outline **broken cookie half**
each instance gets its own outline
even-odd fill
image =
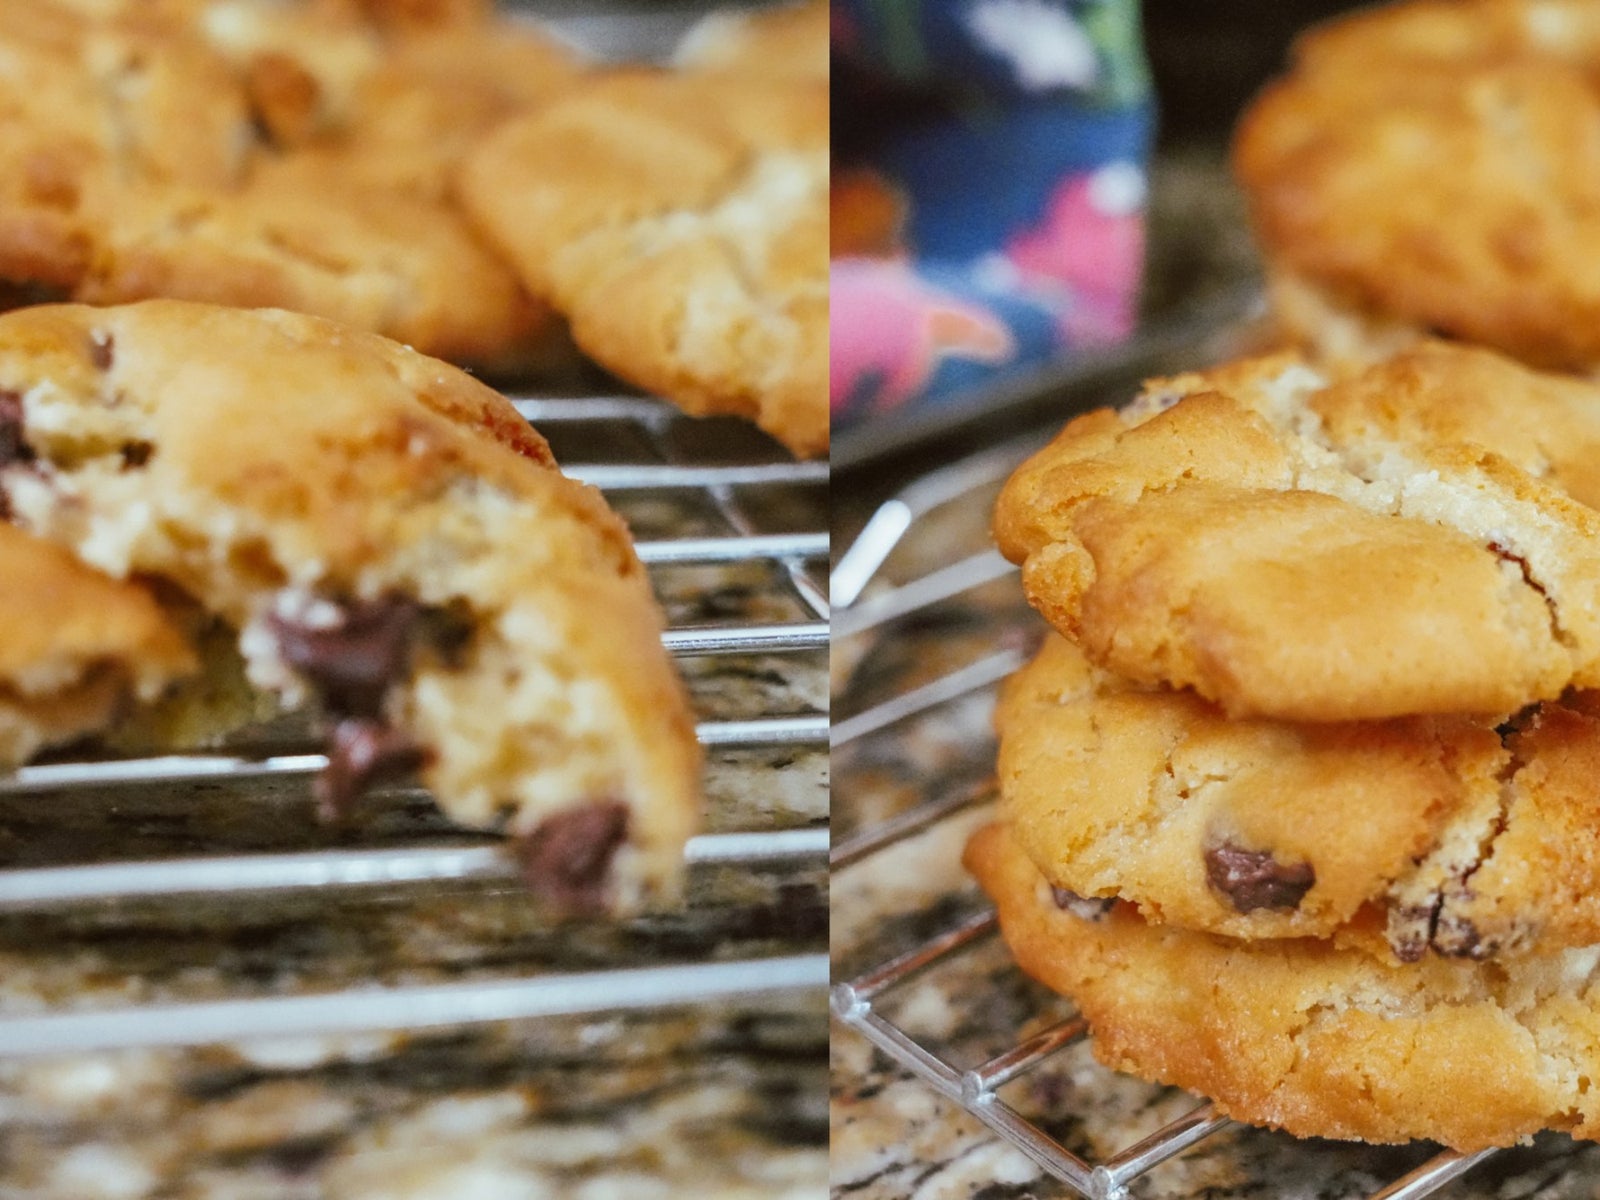
[[[501,396],[453,368],[382,338],[288,312],[157,301],[117,308],[39,307],[0,316],[0,396],[13,413],[0,467],[0,492],[15,524],[117,579],[155,580],[163,604],[196,607],[234,632],[249,681],[291,705],[314,700],[328,724],[330,765],[317,787],[324,810],[341,811],[376,777],[416,768],[450,817],[470,826],[504,828],[521,846],[533,888],[568,911],[631,907],[674,886],[698,805],[699,754],[686,695],[660,640],[662,620],[624,526],[593,489],[561,476],[542,440]]]

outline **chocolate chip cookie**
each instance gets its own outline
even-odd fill
[[[1049,880],[1064,908],[1127,901],[1151,922],[1250,939],[1330,937],[1363,922],[1384,928],[1370,949],[1384,957],[1413,962],[1426,954],[1482,959],[1600,942],[1600,822],[1591,781],[1600,777],[1600,723],[1594,694],[1578,693],[1507,718],[1416,717],[1377,722],[1307,724],[1255,719],[1232,720],[1192,692],[1138,688],[1095,668],[1066,640],[1052,636],[1032,663],[1008,682],[997,712],[1001,814],[1010,836]]]
[[[445,198],[442,178],[467,139],[515,105],[490,83],[462,100],[460,57],[478,52],[431,51],[424,34],[388,37],[336,6],[224,0],[82,5],[42,0],[0,12],[0,52],[8,62],[0,87],[0,279],[55,296],[108,303],[166,295],[243,306],[288,306],[396,337],[431,353],[481,365],[510,365],[533,355],[553,324]],[[479,46],[489,35],[451,30],[437,38]],[[421,62],[431,53],[458,64],[454,71]],[[418,123],[408,136],[395,129],[397,119]]]
[[[1028,599],[1099,666],[1139,684],[1190,687],[1234,716],[1336,722],[1447,712],[1497,716],[1600,680],[1600,513],[1575,500],[1563,484],[1593,499],[1586,468],[1558,444],[1559,429],[1592,424],[1597,391],[1578,382],[1556,386],[1509,362],[1487,372],[1472,352],[1437,345],[1335,383],[1290,354],[1155,382],[1128,408],[1079,417],[1010,479],[997,506],[994,529],[1003,553],[1021,564]],[[1487,378],[1524,383],[1464,403],[1453,423],[1404,416],[1409,396],[1477,390]],[[1501,435],[1514,422],[1532,426],[1551,405],[1571,412],[1555,434]]]
[[[558,96],[583,70],[576,54],[527,22],[495,18],[490,6],[406,6],[322,2],[272,3],[261,0],[184,0],[183,18],[243,81],[258,131],[275,157],[313,164],[313,173],[333,171],[342,182],[426,197],[448,207],[454,167],[469,147],[500,119]]]
[[[535,294],[547,298],[569,318],[577,345],[617,375],[673,400],[693,414],[732,413],[753,419],[799,455],[821,455],[827,448],[828,91],[825,81],[764,78],[734,74],[637,71],[617,72],[580,86],[555,102],[499,127],[465,162],[460,185],[464,202]]]
[[[1108,1067],[1204,1093],[1232,1118],[1308,1136],[1387,1142],[1430,1139],[1463,1151],[1507,1145],[1546,1128],[1600,1139],[1600,1099],[1590,1084],[1600,1066],[1600,948],[1572,949],[1520,960],[1514,973],[1494,965],[1433,958],[1400,965],[1322,941],[1246,942],[1146,923],[1126,904],[1087,919],[1057,906],[1048,883],[1000,826],[988,826],[969,842],[965,861],[998,905],[1003,934],[1024,970],[1075,1000],[1091,1027],[1095,1055]]]
[[[1600,148],[1594,136],[1600,105],[1593,83],[1600,56],[1600,12],[1583,0],[1410,0],[1350,16],[1311,31],[1296,46],[1291,71],[1259,97],[1241,120],[1233,160],[1270,268],[1275,312],[1291,331],[1334,357],[1370,360],[1429,332],[1494,346],[1533,364],[1589,372],[1600,362],[1600,296],[1588,265],[1600,251],[1600,209],[1595,204]]]
[[[315,699],[328,721],[332,763],[320,786],[325,805],[338,810],[375,776],[416,767],[450,816],[468,825],[504,828],[521,843],[533,885],[570,908],[628,905],[671,884],[696,815],[699,758],[686,697],[660,641],[662,621],[624,527],[595,491],[560,475],[543,441],[502,397],[453,368],[381,338],[303,315],[155,301],[124,307],[41,306],[0,316],[0,390],[20,406],[18,451],[0,471],[0,489],[15,523],[116,578],[152,578],[232,629],[251,681],[292,703]]]

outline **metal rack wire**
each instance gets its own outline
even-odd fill
[[[155,1046],[196,1046],[234,1039],[416,1029],[559,1015],[644,1010],[795,993],[822,993],[827,981],[827,959],[819,952],[712,962],[637,966],[465,982],[355,987],[320,993],[0,1015],[0,1059]],[[678,657],[738,654],[826,654],[829,610],[818,571],[828,548],[824,511],[827,463],[797,463],[763,440],[741,462],[694,462],[695,424],[666,403],[636,397],[517,398],[516,408],[546,434],[574,445],[630,443],[639,462],[571,461],[564,469],[615,497],[622,492],[691,491],[708,504],[721,526],[712,536],[642,539],[638,551],[650,570],[698,564],[773,564],[787,597],[807,619],[780,623],[734,622],[670,627],[663,642]],[[374,887],[405,889],[450,881],[510,881],[517,870],[498,839],[457,837],[446,844],[231,854],[0,870],[0,912],[36,912],[77,904],[224,897],[241,893],[314,893]],[[324,754],[299,752],[261,756],[213,753],[42,763],[0,777],[0,796],[22,796],[85,788],[111,806],[126,789],[200,780],[230,783],[311,776],[327,764]],[[829,841],[826,825],[790,828],[759,827],[698,835],[687,848],[690,864],[738,868],[820,864]],[[825,746],[828,715],[753,712],[697,724],[698,738],[712,755],[751,748]],[[773,533],[760,528],[748,501],[776,488],[798,489],[813,527]]]
[[[975,1067],[962,1070],[883,1013],[879,1002],[929,969],[957,962],[999,932],[996,914],[987,906],[889,959],[832,985],[831,1007],[834,1018],[1005,1140],[1073,1193],[1096,1200],[1124,1200],[1134,1180],[1233,1124],[1205,1102],[1141,1140],[1095,1163],[1076,1155],[996,1094],[999,1089],[1089,1036],[1087,1024],[1076,1015],[1022,1039]],[[922,613],[1015,571],[992,551],[978,552],[915,578],[867,592],[895,550],[920,523],[945,504],[988,504],[978,493],[1001,482],[1041,440],[1023,439],[945,467],[911,484],[878,508],[834,568],[835,633],[865,634],[893,621]],[[990,689],[1025,661],[1022,652],[1004,647],[837,721],[830,741],[835,750],[866,739],[892,736],[897,725]],[[978,787],[935,796],[842,840],[829,854],[834,872],[863,861],[966,810],[995,798],[990,780]],[[1371,1195],[1368,1200],[1420,1200],[1441,1190],[1497,1153],[1490,1150],[1467,1155],[1446,1150]]]

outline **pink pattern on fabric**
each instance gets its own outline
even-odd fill
[[[1128,164],[1115,164],[1094,172],[1069,177],[1054,189],[1041,223],[1009,239],[1003,252],[1027,285],[1050,297],[1051,306],[1061,312],[1060,326],[1071,345],[1102,344],[1119,340],[1131,333],[1144,255],[1143,188],[1136,169]]]
[[[921,393],[944,358],[963,358],[999,364],[1015,354],[1015,342],[1005,324],[988,310],[950,295],[918,278],[904,263],[887,260],[845,258],[833,260],[830,279],[830,397],[833,408],[840,408],[868,379],[882,379],[875,389],[879,407],[891,408]]]

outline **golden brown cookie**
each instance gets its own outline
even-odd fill
[[[1600,777],[1600,727],[1592,693],[1550,702],[1498,724],[1493,718],[1404,718],[1381,722],[1314,724],[1230,719],[1191,692],[1136,688],[1095,668],[1066,640],[1051,636],[1036,659],[1008,682],[997,712],[1001,813],[1010,835],[1051,882],[1064,906],[1090,912],[1125,899],[1151,922],[1254,940],[1333,935],[1355,922],[1383,923],[1385,944],[1374,941],[1373,951],[1413,962],[1428,951],[1472,959],[1600,942],[1600,817],[1592,781]]]
[[[1260,95],[1240,124],[1233,159],[1273,274],[1278,313],[1296,334],[1335,355],[1371,358],[1410,335],[1431,331],[1496,347],[1534,364],[1586,371],[1600,364],[1600,289],[1588,265],[1600,252],[1600,103],[1592,83],[1600,58],[1600,12],[1583,0],[1411,0],[1351,16],[1312,31],[1297,44],[1291,72]]]
[[[330,720],[332,765],[321,784],[325,803],[347,805],[372,776],[416,765],[448,814],[467,825],[504,827],[521,840],[534,884],[566,905],[630,904],[671,884],[698,810],[698,752],[686,697],[660,641],[662,619],[623,525],[594,490],[560,475],[544,442],[501,396],[453,368],[384,339],[303,315],[155,301],[116,309],[42,306],[0,316],[0,390],[20,397],[22,455],[0,470],[0,488],[17,523],[116,577],[158,578],[234,630],[252,682],[292,702],[314,697]]]
[[[176,680],[193,673],[197,663],[183,636],[142,585],[111,579],[79,562],[71,553],[0,522],[0,630],[0,766],[22,763],[41,749],[105,728],[132,703],[153,701]],[[8,441],[14,398],[0,395],[0,448]]]
[[[446,199],[443,180],[468,139],[516,104],[489,85],[465,100],[458,78],[427,56],[461,56],[429,45],[489,39],[479,30],[384,36],[351,14],[312,4],[273,4],[260,0],[158,0],[96,5],[40,0],[0,12],[0,53],[8,62],[0,90],[0,280],[101,304],[166,295],[246,306],[277,305],[309,311],[390,335],[430,352],[482,365],[504,366],[535,356],[552,323]],[[389,113],[400,77],[411,91]],[[399,120],[416,121],[409,140],[394,126]]]
[[[1582,471],[1554,472],[1530,436],[1491,446],[1380,412],[1390,373],[1406,370],[1430,379],[1436,395],[1482,383],[1476,359],[1444,346],[1336,386],[1292,356],[1254,360],[1156,383],[1123,412],[1100,411],[1077,419],[1012,477],[998,502],[994,527],[1002,552],[1021,564],[1029,600],[1098,665],[1139,684],[1191,687],[1231,714],[1311,721],[1361,720],[1422,713],[1500,714],[1600,681],[1600,513],[1574,501],[1556,483]],[[1532,377],[1526,385],[1540,397],[1530,410],[1585,392],[1544,391]],[[1523,394],[1511,388],[1492,397],[1514,414]]]
[[[1087,920],[1056,907],[1048,884],[999,826],[988,826],[969,842],[965,861],[998,906],[1003,933],[1023,970],[1074,999],[1091,1026],[1095,1055],[1109,1067],[1205,1094],[1232,1118],[1308,1136],[1386,1142],[1431,1139],[1464,1151],[1507,1145],[1545,1128],[1582,1138],[1600,1138],[1600,1100],[1589,1082],[1600,1068],[1600,950],[1591,946],[1518,961],[1516,969],[1432,958],[1398,965],[1313,939],[1254,944],[1145,923],[1126,905]]]
[[[447,201],[456,164],[474,142],[506,115],[542,104],[570,86],[581,70],[576,54],[527,22],[495,18],[486,8],[437,12],[388,4],[320,3],[275,4],[258,0],[182,0],[193,7],[184,16],[245,81],[252,110],[274,151],[290,151],[289,163],[310,162],[313,172],[335,173],[341,181]]]
[[[503,366],[522,360],[546,316],[457,219],[440,220],[440,208],[427,199],[348,184],[340,171],[320,162],[262,163],[245,189],[221,193],[177,186],[88,188],[82,211],[105,212],[93,263],[71,289],[77,297],[97,305],[168,296],[243,307],[279,307],[321,315],[358,329],[375,330],[453,361]]]
[[[827,448],[828,92],[824,82],[788,82],[726,74],[680,74],[640,70],[600,77],[532,114],[506,123],[468,158],[460,183],[463,199],[535,294],[547,298],[569,318],[576,343],[608,369],[697,413],[732,413],[749,417],[800,455],[821,455]]]
[[[675,62],[681,69],[746,74],[769,78],[829,80],[830,5],[823,0],[803,0],[755,10],[718,10],[701,19],[681,41],[675,53]]]

